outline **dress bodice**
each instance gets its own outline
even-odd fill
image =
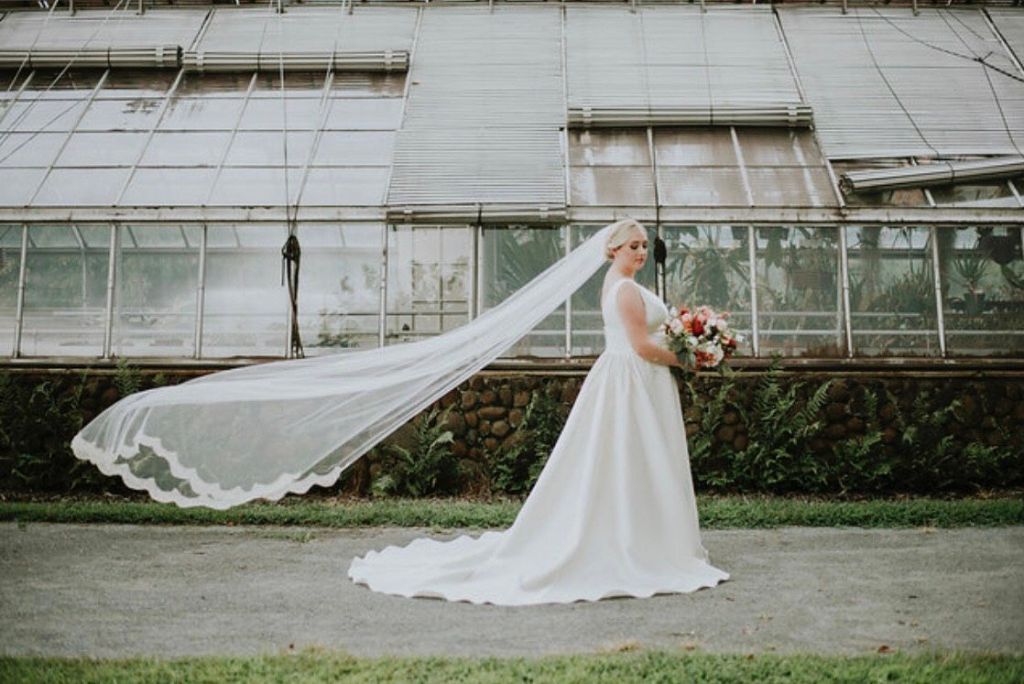
[[[626,282],[632,283],[627,287],[637,287],[644,301],[646,322],[648,334],[654,337],[661,337],[664,333],[659,329],[669,315],[668,309],[664,303],[655,293],[629,278],[621,278],[610,286],[602,302],[602,315],[604,322],[604,332],[606,344],[606,351],[632,351],[632,346],[629,341],[626,329],[616,304],[616,292]]]

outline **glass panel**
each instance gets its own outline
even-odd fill
[[[902,189],[865,192],[845,194],[845,199],[850,206],[900,207],[918,207],[929,206],[926,196],[921,188],[904,188]]]
[[[184,246],[179,226],[135,225],[129,228],[139,245],[135,247],[127,232],[129,226],[123,226],[117,263],[113,340],[113,353],[119,356],[191,356],[194,351],[194,336],[199,253],[198,249]]]
[[[626,129],[610,128],[597,131],[583,130],[572,130],[569,135],[570,161],[571,165],[588,166],[600,165],[619,166],[650,166],[651,161],[646,129]]]
[[[29,239],[29,245],[34,247],[45,248],[51,248],[78,249],[79,245],[70,227],[66,225],[54,225],[50,226],[37,226],[30,230]]]
[[[18,224],[0,224],[0,246],[9,249],[20,249],[21,241],[21,226]]]
[[[346,233],[359,233],[358,239],[347,245],[342,240],[342,226],[327,224],[300,225],[299,236],[303,249],[301,268],[299,307],[300,331],[305,352],[309,356],[335,352],[339,347],[377,347],[379,336],[380,278],[384,227],[381,223],[345,226]]]
[[[159,126],[160,130],[232,130],[240,115],[244,100],[237,98],[196,98],[176,97],[171,100]]]
[[[244,72],[222,73],[204,73],[187,71],[175,92],[176,97],[188,98],[193,97],[230,98],[243,98],[247,91],[253,74]]]
[[[336,99],[332,101],[329,115],[324,129],[335,130],[367,129],[390,130],[398,129],[400,123],[403,101],[401,97],[381,99]]]
[[[480,281],[481,308],[485,310],[499,304],[564,255],[564,228],[540,227],[536,228],[520,225],[488,227],[483,230],[482,258]],[[501,356],[506,357],[538,356],[545,357],[565,356],[564,305],[560,306]]]
[[[152,98],[160,98],[168,91],[176,76],[176,70],[132,69],[113,69],[108,74],[103,86],[97,94],[97,99]]]
[[[110,233],[108,225],[78,225],[77,229],[87,247],[92,248],[100,248],[107,249],[109,245]]]
[[[775,167],[747,168],[748,180],[750,184],[755,206],[828,206],[837,204],[827,174],[823,167]]]
[[[789,227],[757,227],[756,262],[760,342],[761,355],[832,357],[840,355],[844,347],[838,270],[838,234],[836,228]]]
[[[605,342],[600,304],[600,295],[609,262],[605,264],[585,284],[572,295],[571,339],[572,345],[571,354],[575,356],[599,354],[605,349]],[[652,291],[656,292],[653,250],[656,231],[654,226],[650,224],[647,228],[649,244],[649,257],[644,266],[635,276],[637,281]],[[572,235],[571,244],[574,249],[603,227],[601,226],[571,226]]]
[[[298,98],[320,98],[323,93],[327,65],[325,61],[324,70],[319,70],[307,72],[285,72],[285,89],[287,99]],[[281,83],[279,72],[275,70],[258,74],[251,96],[253,98],[274,98],[281,99]]]
[[[1015,208],[1020,206],[1005,180],[981,183],[953,185],[946,185],[931,187],[930,191],[937,206],[976,207],[1000,207]]]
[[[208,204],[215,205],[244,206],[279,206],[285,203],[285,186],[284,167],[270,168],[263,167],[239,168],[224,167],[221,171],[220,175]],[[293,201],[298,195],[302,172],[302,168],[288,167],[288,190]]]
[[[844,198],[850,206],[907,207],[917,207],[930,206],[922,188],[903,188],[892,190],[870,191],[844,194]],[[897,160],[835,161],[833,165],[837,178],[848,172],[866,170],[874,170],[902,168],[908,166],[908,162]]]
[[[235,136],[225,162],[229,166],[284,166],[284,136],[282,132],[254,132],[238,131]],[[314,136],[313,131],[307,132],[287,133],[288,149],[288,167],[303,167],[310,152]]]
[[[428,226],[393,226],[388,232],[388,273],[386,338],[389,343],[412,340],[419,337],[433,335],[458,327],[468,321],[471,278],[469,271],[470,255],[472,248],[472,233],[469,227],[443,228]]]
[[[59,166],[132,166],[137,159],[147,135],[146,133],[81,133],[77,132],[72,134],[57,162]]]
[[[707,305],[722,313],[728,312],[731,326],[745,337],[737,349],[736,355],[752,355],[752,336],[748,226],[665,226],[664,231],[667,253],[665,269],[666,281],[666,301],[674,307]]]
[[[944,318],[948,351],[952,355],[974,355],[997,356],[1020,355],[1024,348],[1024,260],[1022,256],[1022,236],[1020,226],[1001,227],[988,226],[947,228],[940,229],[940,246]]]
[[[153,136],[140,162],[140,166],[214,166],[218,165],[230,138],[230,132],[171,132],[157,131]]]
[[[0,205],[7,206],[23,206],[27,205],[33,193],[46,174],[46,169],[0,169]]]
[[[10,356],[13,352],[13,346],[16,312],[17,288],[20,265],[20,249],[22,229],[20,225],[0,224],[0,356]]]
[[[282,225],[217,225],[209,225],[204,314],[203,347],[202,356],[209,357],[252,356],[283,356],[286,350],[289,303],[287,289],[281,282],[281,248],[287,236],[287,229]],[[265,245],[238,247],[239,241],[244,245]]]
[[[91,103],[78,126],[78,130],[95,131],[136,130],[145,131],[151,130],[156,123],[163,100],[159,99],[139,99],[125,100],[95,100]]]
[[[652,206],[655,201],[653,172],[650,167],[607,167],[603,166],[587,167],[571,167],[570,175],[572,204],[588,206]]]
[[[400,73],[340,72],[336,72],[332,87],[332,96],[357,97],[390,97],[401,98],[404,94],[406,73]]]
[[[890,356],[935,355],[940,353],[928,229],[915,227],[866,227],[846,227],[850,278],[851,327],[855,354],[867,356]]]
[[[395,136],[394,132],[360,131],[325,131],[321,136],[317,149],[314,164],[320,166],[387,166],[391,165]]]
[[[89,97],[105,70],[101,68],[75,68],[66,70],[54,68],[35,69],[30,90],[26,90],[25,95],[51,99],[83,99]],[[22,69],[21,79],[26,75],[26,70]]]
[[[736,127],[737,136],[744,159],[744,163],[747,167],[764,166],[822,166],[823,160],[813,142],[812,135],[808,132],[799,132],[789,129],[776,129],[757,127]]]
[[[32,203],[35,206],[109,206],[113,204],[130,172],[129,167],[119,168],[72,169],[54,168],[46,179]]]
[[[280,97],[276,99],[249,99],[239,124],[239,130],[263,130],[280,132],[285,128],[282,103]],[[321,116],[321,103],[319,99],[293,99],[289,98],[285,101],[287,109],[287,129],[292,130],[309,130],[318,128]]]
[[[310,205],[374,206],[383,203],[389,169],[386,167],[359,167],[355,168],[311,167],[302,196],[302,203]]]
[[[12,105],[3,123],[6,129],[17,131],[46,131],[51,132],[70,131],[85,107],[85,101],[44,100],[26,101],[24,97]]]
[[[68,226],[30,226],[30,242],[26,262],[25,308],[21,346],[22,354],[28,356],[99,356],[102,352],[106,312],[106,293],[108,264],[109,226],[94,226],[92,230],[107,232],[107,242],[94,248],[82,249]]]
[[[196,206],[205,203],[216,172],[213,168],[143,168],[139,167],[135,172],[120,202],[120,206]]]
[[[67,133],[9,133],[0,138],[0,165],[7,167],[19,167],[23,166],[44,167],[49,166],[55,158],[61,146],[67,137]]]
[[[738,168],[678,167],[669,167],[661,166],[658,171],[659,177],[659,195],[662,205],[675,206],[748,206],[749,202],[745,193],[742,177]]]
[[[721,127],[697,127],[691,128],[658,127],[654,128],[654,144],[657,163],[662,166],[737,166],[738,162],[729,129]]]

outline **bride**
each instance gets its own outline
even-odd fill
[[[589,373],[545,467],[511,528],[447,542],[419,538],[403,548],[389,547],[352,560],[348,576],[374,590],[394,594],[515,605],[687,592],[728,579],[728,574],[710,565],[701,540],[678,392],[668,367],[678,361],[650,335],[667,316],[663,302],[633,279],[647,257],[647,235],[641,224],[628,219],[607,225],[502,302],[459,328],[414,342],[252,365],[205,375],[183,383],[130,394],[96,416],[71,441],[74,454],[159,501],[186,507],[228,508],[259,499],[273,500],[335,483],[342,472],[385,437],[495,359],[549,315],[611,258],[601,300],[607,346]]]
[[[354,558],[347,573],[352,580],[379,592],[410,597],[428,597],[508,606],[597,600],[617,596],[647,597],[660,593],[690,592],[729,579],[729,574],[711,565],[701,538],[678,390],[668,366],[680,365],[674,353],[659,344],[655,333],[669,312],[656,295],[633,279],[648,257],[648,237],[641,223],[627,219],[612,225],[605,242],[605,255],[612,262],[605,276],[600,300],[607,345],[587,376],[548,461],[510,529],[485,532],[474,539],[465,534],[447,542],[422,537],[403,547],[392,546]]]

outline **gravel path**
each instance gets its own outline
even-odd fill
[[[0,654],[104,657],[279,653],[314,646],[360,655],[536,655],[590,652],[629,646],[745,653],[759,652],[844,654],[871,653],[883,646],[904,652],[959,649],[1024,654],[1024,527],[938,529],[782,528],[767,530],[705,530],[702,537],[714,564],[730,572],[730,581],[686,595],[661,595],[646,599],[615,598],[598,602],[510,608],[380,595],[352,582],[345,575],[352,556],[427,534],[443,539],[480,530],[433,532],[420,528],[323,529],[287,527],[194,527],[1,523],[0,528]]]

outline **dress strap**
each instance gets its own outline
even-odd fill
[[[638,284],[630,278],[623,277],[619,279],[612,285],[608,291],[605,296],[605,301],[608,301],[612,296],[615,291],[619,286],[623,282],[627,281],[632,282],[636,285]]]

